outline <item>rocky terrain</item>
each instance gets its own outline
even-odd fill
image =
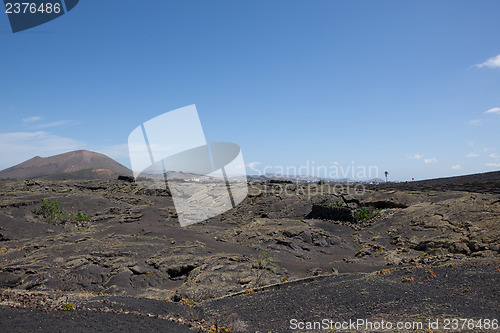
[[[180,332],[214,330],[224,332],[291,332],[289,321],[293,318],[304,320],[371,318],[376,319],[495,318],[499,319],[500,251],[500,179],[495,173],[483,180],[466,179],[379,185],[366,188],[359,184],[332,184],[249,182],[249,196],[240,205],[224,214],[185,228],[180,227],[169,191],[144,189],[127,180],[0,180],[0,331],[55,331],[73,329],[84,331],[159,331]]]

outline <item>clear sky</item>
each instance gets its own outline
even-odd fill
[[[55,20],[24,32],[12,34],[6,13],[0,13],[0,154],[0,170],[37,155],[46,156],[77,149],[86,149],[102,152],[128,166],[127,138],[131,131],[143,122],[168,111],[196,103],[207,141],[227,141],[239,144],[250,173],[281,168],[311,165],[340,168],[377,166],[380,179],[386,169],[391,180],[410,180],[500,170],[500,1],[418,1],[252,0],[148,0],[134,1],[112,0],[82,0],[71,12]]]

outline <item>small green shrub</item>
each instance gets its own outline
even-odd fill
[[[264,251],[260,253],[259,258],[257,261],[258,264],[260,268],[265,269],[272,270],[273,266],[275,265],[274,261],[270,258],[270,256],[269,252],[266,252]]]
[[[361,207],[355,210],[353,213],[354,218],[359,221],[370,219],[374,217],[378,214],[379,210],[371,206],[366,206],[368,207]]]
[[[63,224],[68,222],[73,223],[79,226],[84,226],[91,221],[91,217],[87,214],[79,211],[75,213],[70,213],[63,211],[60,207],[59,203],[53,200],[45,200],[40,208],[33,210],[34,214],[42,216],[46,222],[53,224]]]
[[[88,214],[81,212],[78,211],[77,213],[73,214],[70,216],[70,220],[76,222],[90,222],[90,217]]]
[[[258,274],[255,283],[256,286],[260,285],[261,280],[266,276],[271,279],[279,277],[277,272],[278,266],[270,256],[271,255],[267,252],[264,251],[260,253],[259,257],[256,261],[256,268],[262,270]]]
[[[336,207],[340,208],[344,208],[345,206],[343,202],[339,200],[337,200],[335,204],[329,204],[328,207],[331,208]]]
[[[69,303],[62,305],[61,308],[62,311],[70,311],[74,310],[74,304],[72,303]]]
[[[50,200],[44,200],[44,201],[41,207],[33,211],[36,215],[40,215],[49,223],[55,224],[59,223],[62,218],[63,220],[64,214],[62,210],[61,210],[59,205],[56,201]]]

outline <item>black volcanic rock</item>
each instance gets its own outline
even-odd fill
[[[460,191],[495,194],[500,194],[500,171],[492,171],[483,173],[441,178],[431,179],[400,183],[386,183],[368,186],[368,188],[394,190],[427,191]]]
[[[312,211],[305,217],[311,219],[320,219],[327,220],[340,221],[353,222],[354,218],[350,209],[342,207],[338,207],[332,206],[333,207],[318,205],[312,205]]]
[[[119,175],[118,178],[118,180],[126,181],[132,183],[135,181],[134,177],[132,176]]]
[[[349,194],[347,185],[333,193],[328,185],[300,183],[282,185],[263,182],[249,182],[249,196],[236,207],[209,220],[186,227],[179,225],[172,197],[167,190],[144,189],[134,182],[118,180],[0,180],[0,331],[19,332],[39,330],[37,311],[12,313],[13,307],[55,310],[68,303],[74,304],[75,311],[49,311],[43,316],[73,315],[60,321],[61,326],[81,319],[83,323],[97,314],[107,314],[117,322],[125,321],[133,331],[134,319],[140,318],[146,328],[158,319],[170,324],[206,332],[211,325],[231,327],[232,332],[253,330],[287,332],[288,318],[346,318],[382,318],[389,320],[451,316],[458,318],[498,318],[498,280],[500,269],[499,181],[492,175],[476,183],[466,179],[432,183],[384,184],[367,188],[365,192]],[[74,224],[54,225],[32,212],[42,206],[44,200],[55,200],[65,212],[84,212],[90,216],[89,224],[81,227]],[[376,206],[381,210],[372,219],[352,223],[339,219],[336,212],[350,213],[365,206]],[[60,331],[51,319],[44,324],[47,332]],[[102,331],[108,328],[99,322],[93,330]],[[305,218],[313,211],[318,214],[313,218]],[[22,316],[23,322],[16,321],[15,315]],[[473,184],[465,190],[463,184]],[[460,190],[449,190],[450,185]]]

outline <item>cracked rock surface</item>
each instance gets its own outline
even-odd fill
[[[474,279],[474,267],[484,267],[476,273],[489,281],[499,281],[497,268],[500,264],[500,194],[490,182],[486,189],[473,181],[463,191],[454,183],[448,188],[445,183],[424,184],[421,188],[414,184],[372,186],[361,191],[348,184],[341,185],[301,183],[297,184],[256,182],[249,183],[249,195],[241,204],[221,215],[188,227],[180,227],[169,190],[144,189],[129,181],[115,180],[25,180],[0,180],[0,287],[3,291],[1,304],[17,308],[12,313],[30,308],[54,311],[69,298],[79,308],[91,308],[90,301],[100,303],[119,296],[128,301],[137,300],[172,303],[179,315],[161,319],[155,315],[155,320],[166,320],[179,329],[199,327],[216,319],[221,323],[249,331],[256,317],[243,314],[247,299],[255,299],[256,305],[271,297],[286,297],[278,292],[283,288],[322,293],[313,283],[337,285],[341,279],[353,287],[363,282],[369,293],[377,284],[390,289],[393,282],[401,292],[414,285],[401,283],[407,269],[413,269],[415,282],[428,268],[444,272],[435,279],[443,278],[447,267],[465,267],[456,270],[456,278]],[[53,224],[33,212],[44,204],[44,200],[56,201],[64,212],[86,212],[91,220],[83,225],[70,222]],[[360,220],[358,213],[369,207],[371,215]],[[379,272],[384,270],[392,270],[383,280]],[[280,332],[283,326],[268,326]],[[114,311],[104,311],[103,316],[113,315]],[[128,311],[127,315],[145,315]],[[491,297],[499,294],[496,287]],[[483,301],[489,302],[486,291]],[[265,322],[258,329],[266,329]],[[482,294],[475,300],[480,303]]]

